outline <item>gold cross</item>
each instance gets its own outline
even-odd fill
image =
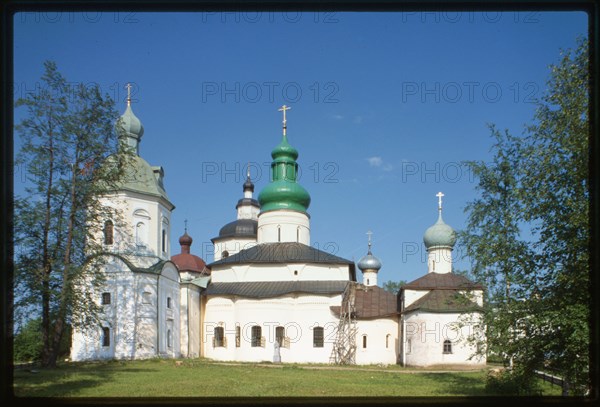
[[[286,111],[291,109],[291,107],[284,105],[277,111],[282,111],[283,113],[283,134],[285,137],[286,133],[286,127],[287,129],[286,122],[287,124],[286,115]]]

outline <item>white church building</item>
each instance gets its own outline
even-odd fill
[[[90,292],[102,307],[101,324],[72,330],[71,360],[201,357],[225,361],[361,364],[400,364],[410,366],[453,365],[481,365],[486,363],[485,356],[472,357],[477,349],[465,339],[479,333],[470,326],[460,326],[459,322],[466,312],[476,321],[483,299],[483,288],[452,272],[452,251],[456,240],[455,233],[442,219],[441,197],[439,193],[438,221],[425,232],[424,241],[428,254],[428,270],[424,276],[403,286],[397,296],[378,286],[377,275],[383,264],[372,254],[370,234],[367,254],[356,263],[317,249],[310,244],[310,195],[298,182],[298,151],[288,143],[286,112],[290,107],[283,105],[283,136],[272,152],[270,183],[254,198],[254,185],[248,175],[243,187],[243,197],[236,203],[237,219],[224,225],[213,239],[214,259],[210,265],[191,253],[192,238],[186,233],[179,239],[181,254],[172,255],[169,245],[171,230],[170,216],[174,208],[165,191],[163,167],[151,167],[139,154],[139,146],[144,130],[140,120],[134,115],[129,100],[118,129],[121,143],[132,147],[137,154],[130,175],[116,193],[103,197],[103,204],[122,212],[124,222],[105,219],[102,236],[106,250],[105,283],[97,292]],[[362,272],[362,283],[357,281],[356,268]]]

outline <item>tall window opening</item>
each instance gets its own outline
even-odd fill
[[[241,329],[239,325],[235,327],[235,337],[236,347],[240,347],[241,345]]]
[[[104,244],[108,245],[112,245],[114,241],[114,226],[112,221],[109,220],[105,222],[103,231],[104,233]]]
[[[103,334],[102,337],[102,345],[103,347],[107,347],[110,346],[110,329],[107,327],[102,327]]]
[[[276,327],[276,340],[281,348],[282,346],[283,348],[284,340],[284,333],[285,331],[283,326],[280,326]]]
[[[214,347],[224,347],[224,328],[222,327],[215,327],[214,330]]]
[[[391,335],[389,334],[387,334],[385,339],[385,343],[386,349],[389,348]]]
[[[316,327],[314,328],[313,329],[313,347],[323,347],[324,345],[324,328],[322,327]]]
[[[163,229],[162,232],[162,239],[161,244],[162,248],[162,252],[165,252],[166,254],[167,248],[167,240],[166,235],[167,237],[167,233],[166,229]]]
[[[171,330],[168,330],[167,333],[167,347],[170,348],[172,347],[172,334]]]
[[[111,303],[111,294],[106,292],[104,293],[102,293],[102,297],[101,301],[102,305],[110,305]]]
[[[362,338],[362,348],[365,349],[367,348],[367,335],[363,335]]]
[[[260,326],[252,326],[251,331],[251,346],[254,347],[260,347],[261,345],[261,341],[262,331]]]

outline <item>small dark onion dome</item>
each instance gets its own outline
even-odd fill
[[[367,255],[362,257],[357,264],[358,268],[363,272],[367,270],[376,272],[380,270],[382,266],[382,264],[380,260],[372,254],[370,250],[369,250]]]
[[[178,239],[181,246],[181,253],[171,257],[171,261],[176,265],[180,273],[187,272],[209,274],[210,270],[206,266],[204,260],[197,256],[190,253],[190,248],[193,241],[192,237],[188,235],[187,231]]]
[[[249,219],[238,219],[234,221],[227,224],[220,229],[218,238],[235,237],[251,237],[256,238],[257,234],[258,224],[257,220]]]
[[[248,175],[247,178],[244,184],[243,185],[243,190],[244,192],[249,191],[254,192],[254,185],[251,181],[250,177]]]

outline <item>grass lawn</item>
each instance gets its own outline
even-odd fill
[[[486,370],[475,371],[433,372],[392,366],[385,368],[375,366],[367,367],[344,367],[333,370],[332,366],[304,365],[265,365],[249,363],[239,364],[216,363],[205,360],[183,360],[178,362],[171,360],[152,359],[143,361],[118,361],[83,363],[64,363],[55,369],[21,368],[14,370],[14,391],[16,397],[309,397],[350,396],[354,397],[417,396],[486,396],[485,387]],[[560,388],[548,384],[543,384],[543,395],[560,395]]]

